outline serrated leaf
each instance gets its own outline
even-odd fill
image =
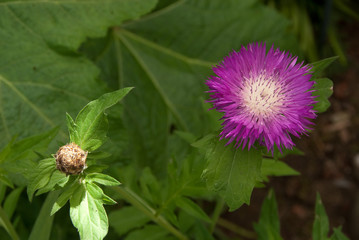
[[[280,225],[278,213],[277,203],[274,194],[272,190],[270,190],[262,205],[259,222],[254,224],[254,228],[256,232],[258,235],[258,240],[281,240],[282,238],[280,235]]]
[[[79,113],[76,118],[74,128],[73,133],[70,133],[75,143],[76,143],[83,149],[91,152],[95,150],[101,146],[105,140],[108,126],[108,121],[105,115],[104,111],[108,108],[112,106],[121,100],[132,88],[124,88],[119,90],[104,94],[99,98],[87,104]]]
[[[180,197],[175,200],[176,205],[180,208],[186,212],[190,215],[199,219],[203,220],[207,222],[211,222],[211,220],[205,212],[196,204],[191,200],[185,197]]]
[[[328,239],[329,227],[329,221],[324,207],[320,197],[319,193],[317,193],[316,203],[315,210],[315,218],[313,226],[312,235],[313,240],[326,240]]]
[[[54,214],[65,205],[67,201],[71,198],[73,194],[77,192],[81,185],[79,184],[76,181],[68,185],[57,199],[53,205],[51,211],[50,215],[52,215]]]
[[[313,95],[318,97],[314,99],[319,102],[315,104],[314,109],[315,110],[319,113],[326,111],[329,107],[330,105],[330,101],[329,103],[328,98],[332,95],[333,91],[333,83],[330,79],[326,78],[322,78],[318,79],[315,79],[314,90]]]
[[[141,229],[133,231],[134,232],[129,233],[127,237],[126,236],[126,240],[137,240],[141,239],[152,240],[170,240],[174,239],[170,236],[167,235],[170,233],[163,228],[155,225],[145,225],[145,227]]]
[[[252,148],[251,150],[237,148],[233,146],[233,144],[226,146],[224,141],[219,141],[215,137],[208,146],[209,150],[206,154],[208,165],[204,171],[202,177],[206,180],[207,186],[211,191],[218,192],[223,197],[230,209],[232,211],[240,207],[244,203],[249,204],[252,191],[257,181],[261,180],[261,169],[262,157],[260,151]]]
[[[33,178],[31,179],[29,184],[27,188],[27,193],[30,201],[32,201],[33,193],[34,195],[35,191],[46,186],[46,185],[50,180],[52,173],[56,170],[55,163],[55,159],[53,158],[46,158],[48,159],[41,160],[38,165],[33,174]]]
[[[104,93],[105,87],[101,82],[96,80],[99,70],[89,61],[76,52],[81,43],[88,37],[97,38],[105,35],[109,27],[119,25],[125,20],[134,19],[151,10],[157,1],[151,0],[146,1],[138,0],[110,0],[98,1],[85,0],[81,1],[12,1],[2,2],[0,9],[0,48],[0,72],[1,106],[0,110],[2,118],[0,126],[1,139],[0,146],[4,146],[5,142],[9,141],[13,135],[17,134],[21,137],[26,137],[43,130],[63,123],[63,113],[67,111],[72,114],[78,111],[87,101]],[[66,135],[62,132],[62,137]]]
[[[94,182],[107,186],[116,186],[122,184],[114,178],[108,175],[100,173],[91,173],[85,176],[87,177],[85,178],[87,182]]]
[[[20,195],[22,192],[24,188],[22,187],[14,189],[8,196],[7,196],[3,206],[4,210],[9,218],[10,219],[12,218],[14,211],[16,208]]]
[[[83,240],[103,239],[107,235],[108,229],[108,220],[107,215],[103,206],[102,201],[95,198],[81,185],[81,186],[74,194],[70,200],[70,215],[73,225],[77,228],[81,238]]]
[[[124,233],[125,234],[133,229],[138,228],[144,225],[148,222],[150,221],[150,219],[140,211],[136,208],[132,206],[127,206],[115,211],[112,211],[109,215],[109,219],[110,225],[121,237]]]
[[[312,67],[311,71],[313,71],[312,77],[315,78],[319,76],[324,70],[326,68],[337,59],[340,57],[336,56],[335,56],[333,57],[328,58],[309,64],[313,66]]]
[[[268,176],[287,176],[300,175],[300,173],[289,166],[284,162],[279,160],[269,159],[264,159],[262,160],[261,173],[264,178]]]

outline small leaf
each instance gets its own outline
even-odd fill
[[[55,214],[58,210],[62,208],[75,192],[80,188],[80,184],[78,184],[75,180],[74,182],[66,187],[65,188],[64,190],[55,202],[51,210],[50,216],[51,215]]]
[[[77,127],[74,121],[71,116],[67,113],[66,114],[67,125],[69,132],[70,138],[70,142],[79,142],[78,134],[77,129]]]
[[[278,215],[278,211],[277,204],[274,194],[272,190],[271,189],[267,197],[264,201],[262,205],[259,222],[254,224],[254,228],[256,232],[258,235],[258,240],[279,240],[283,238],[280,235],[280,224]]]
[[[349,238],[342,233],[341,227],[337,227],[339,228],[334,228],[333,231],[334,232],[330,239],[333,240],[349,240]]]
[[[312,65],[312,69],[311,70],[313,71],[312,78],[314,78],[318,77],[321,72],[337,59],[338,59],[338,56],[336,56],[328,58],[309,64]]]
[[[84,170],[84,173],[88,175],[89,174],[94,173],[98,173],[103,171],[103,170],[108,168],[108,166],[106,165],[92,165],[90,166]]]
[[[121,209],[114,211],[109,214],[109,218],[110,226],[114,228],[117,233],[121,236],[132,230],[136,228],[140,228],[151,220],[144,214],[136,208],[132,206],[125,206],[127,207],[122,207]]]
[[[152,240],[172,240],[173,238],[167,235],[170,233],[163,228],[159,226],[153,225],[147,225],[143,228],[138,230],[133,231],[127,235],[126,240],[137,240],[141,239]]]
[[[211,191],[218,192],[225,200],[231,211],[232,211],[238,208],[244,203],[249,204],[252,191],[257,182],[261,180],[261,172],[260,172],[262,160],[261,151],[252,148],[251,150],[237,148],[232,144],[226,146],[224,141],[219,141],[216,137],[211,140],[206,140],[208,149],[206,155],[208,165],[204,171],[203,170],[202,178],[206,180],[207,186]]]
[[[315,79],[314,90],[313,95],[318,97],[314,99],[319,102],[315,104],[314,109],[315,110],[319,113],[326,111],[329,107],[330,105],[330,101],[329,103],[328,98],[332,95],[333,91],[333,83],[330,79],[326,78],[322,78],[318,79]]]
[[[197,218],[201,219],[207,222],[211,222],[211,220],[205,212],[196,204],[193,201],[189,199],[184,197],[179,197],[181,198],[177,198],[175,202],[177,206],[186,212],[190,215]]]
[[[329,221],[324,207],[320,197],[319,193],[317,193],[316,205],[315,210],[315,218],[313,227],[312,236],[313,240],[326,240],[328,239],[329,227]]]
[[[261,169],[261,173],[263,178],[267,177],[268,176],[288,176],[299,175],[301,174],[289,166],[284,162],[279,160],[269,159],[263,159]]]
[[[105,110],[120,101],[132,88],[124,88],[122,89],[105,94],[96,100],[92,101],[85,106],[79,113],[76,118],[75,123],[76,128],[75,132],[78,132],[77,144],[83,149],[91,152],[95,150],[100,147],[106,138],[108,123],[107,119],[104,113]]]
[[[104,208],[101,200],[95,199],[82,185],[75,193],[70,200],[70,216],[73,224],[78,230],[81,239],[84,240],[103,239],[106,235],[108,231],[108,220],[107,215]]]
[[[50,180],[52,173],[56,170],[55,165],[55,159],[53,158],[46,158],[48,159],[41,160],[38,165],[33,175],[32,180],[30,180],[30,183],[27,188],[27,193],[30,201],[32,201],[32,198],[35,191],[46,186]]]
[[[40,195],[47,192],[54,190],[54,189],[56,185],[63,186],[66,184],[69,179],[70,176],[67,176],[63,173],[59,171],[55,171],[51,176],[49,181],[46,186],[42,188],[37,191],[36,196]]]
[[[87,175],[85,179],[86,179],[87,182],[94,182],[107,186],[116,186],[122,184],[114,178],[108,175],[100,173],[91,173]]]

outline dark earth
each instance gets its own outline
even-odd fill
[[[351,239],[359,239],[359,143],[358,139],[359,131],[359,21],[343,21],[338,23],[339,37],[347,58],[347,64],[343,65],[338,60],[330,66],[325,75],[334,81],[334,92],[330,100],[331,106],[326,112],[319,115],[315,122],[315,130],[308,135],[296,140],[297,147],[306,154],[302,156],[289,156],[284,159],[289,165],[301,173],[300,176],[272,178],[266,189],[256,189],[253,193],[250,206],[243,206],[239,211],[228,213],[221,217],[247,229],[252,229],[253,222],[258,221],[261,204],[268,192],[268,188],[274,188],[278,204],[281,227],[281,234],[284,239],[297,240],[305,240],[310,239],[313,225],[316,193],[320,193],[321,197],[329,218],[331,233],[333,227],[343,226],[343,232]],[[229,230],[229,235],[241,239],[253,239],[253,237],[246,238]]]

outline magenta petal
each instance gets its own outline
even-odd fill
[[[311,93],[314,81],[310,81],[311,75],[311,67],[307,65],[303,66],[303,62],[297,63],[298,58],[273,47],[266,53],[266,45],[262,43],[252,43],[246,47],[242,46],[239,52],[234,51],[224,58],[220,64],[213,68],[215,75],[210,77],[206,82],[208,86],[212,104],[217,111],[224,113],[221,137],[235,142],[237,147],[241,146],[250,148],[256,142],[267,147],[268,151],[273,152],[275,144],[281,152],[281,147],[292,148],[294,144],[291,139],[290,134],[297,137],[306,133],[316,116],[312,106],[316,103]]]

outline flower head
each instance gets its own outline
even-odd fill
[[[310,81],[310,66],[296,63],[298,58],[272,47],[267,53],[265,44],[253,43],[241,48],[239,52],[233,51],[217,66],[212,69],[216,76],[212,76],[206,81],[214,108],[224,113],[221,134],[221,138],[229,139],[228,144],[234,141],[243,148],[248,144],[248,149],[256,142],[267,147],[268,151],[273,151],[275,144],[281,152],[281,147],[292,148],[294,144],[289,134],[298,137],[309,129],[308,125],[313,124],[310,120],[317,117],[313,109],[314,99],[312,92],[314,81]]]

